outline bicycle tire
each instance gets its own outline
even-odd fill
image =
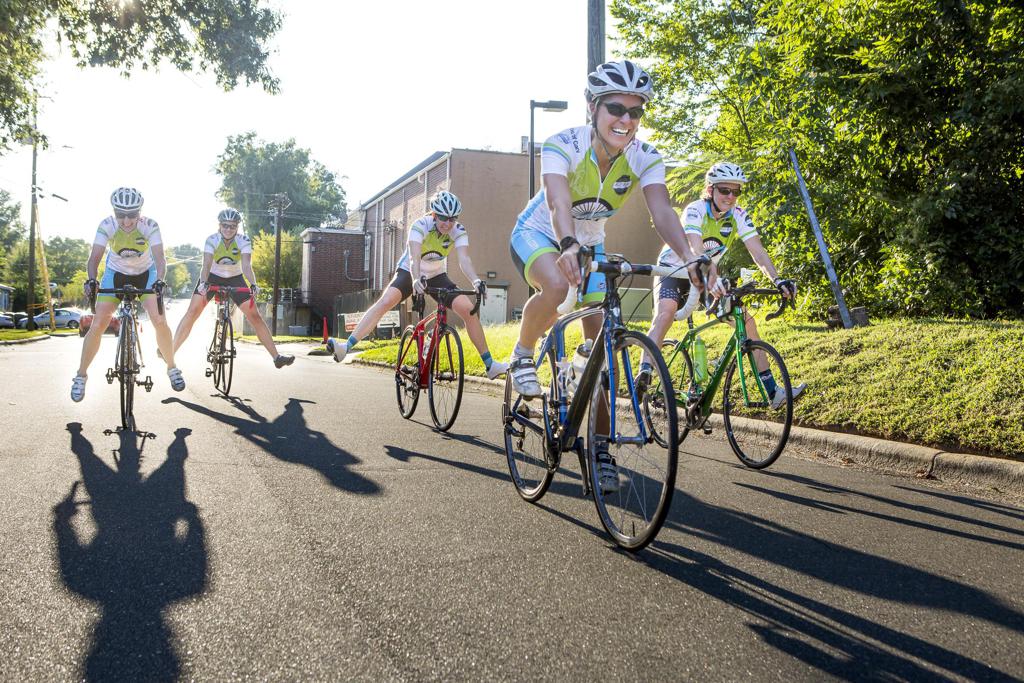
[[[219,389],[220,381],[221,368],[218,357],[221,321],[218,318],[215,322],[214,333],[208,350],[207,359],[210,366],[210,375],[213,379],[215,389]]]
[[[679,380],[672,383],[675,388],[673,392],[677,407],[678,416],[680,403],[686,407],[686,398],[691,390],[692,376],[692,362],[684,345],[678,351],[669,366],[668,361],[678,344],[676,340],[666,340],[661,343],[662,356],[665,360],[671,382],[678,370]],[[657,429],[651,416],[651,411],[659,407],[656,403],[664,398],[657,398],[664,395],[656,379],[652,376],[649,390],[644,395],[644,407],[648,420],[648,428],[652,430],[652,434],[657,442],[663,446],[667,446],[667,440]],[[679,432],[678,439],[680,443],[684,441],[690,430],[689,423],[685,411],[682,420],[678,427]]]
[[[551,373],[551,380],[547,395],[537,409],[537,401],[530,402],[523,400],[513,388],[511,374],[507,373],[502,411],[504,440],[506,460],[513,483],[520,497],[529,502],[537,502],[548,491],[556,470],[549,466],[546,456],[547,446],[544,425],[544,411],[557,404],[556,369],[553,352],[549,351],[547,357]],[[523,419],[530,421],[536,420],[530,427],[521,423]],[[520,420],[513,419],[512,410],[518,411]]]
[[[616,387],[609,386],[608,370],[610,359],[605,358],[601,381],[596,384],[589,409],[587,435],[588,469],[595,505],[602,524],[613,541],[625,550],[636,552],[647,546],[658,534],[668,513],[674,492],[678,457],[678,421],[671,378],[660,351],[647,336],[633,331],[617,333],[613,347],[619,370],[615,373]],[[625,383],[627,363],[634,378],[643,353],[653,362],[651,389],[658,385],[665,413],[659,418],[659,427],[666,443],[663,447],[650,433],[645,440],[642,428],[649,417],[641,405],[633,406],[634,388]],[[617,480],[613,489],[609,488],[607,479],[603,484],[597,458],[599,439],[607,442]],[[599,433],[597,423],[603,402],[606,410],[614,405],[616,439],[613,443],[608,434]],[[620,386],[626,390],[626,396],[618,400]],[[626,443],[625,438],[636,438],[638,442]]]
[[[117,374],[119,382],[121,425],[124,430],[135,431],[135,423],[133,411],[135,380],[134,355],[135,344],[134,333],[134,324],[130,321],[121,321],[118,338],[117,357]]]
[[[396,396],[400,412],[403,418],[410,419],[414,413],[418,402],[420,389],[419,385],[420,367],[419,349],[415,337],[415,329],[409,325],[403,332],[400,341],[395,370]],[[415,356],[415,363],[408,363],[410,352]]]
[[[221,391],[225,396],[229,396],[231,386],[233,377],[233,365],[235,354],[233,335],[233,324],[230,318],[226,318],[221,325],[220,356],[222,369],[220,378],[221,382]]]
[[[764,469],[774,463],[782,453],[787,443],[792,423],[792,389],[787,369],[779,352],[768,343],[758,340],[748,340],[742,352],[747,362],[743,373],[738,372],[738,358],[734,353],[723,380],[723,420],[729,443],[739,460],[746,466],[753,469]],[[784,404],[778,409],[771,409],[771,397],[755,395],[761,393],[762,382],[758,381],[753,355],[755,350],[761,350],[766,354],[778,388],[786,392]],[[753,394],[762,401],[745,402],[742,384],[746,386],[747,394]],[[738,379],[735,388],[732,381],[735,375]]]
[[[428,395],[431,416],[436,428],[442,432],[449,430],[456,420],[461,403],[464,385],[464,360],[461,340],[457,331],[446,325],[440,332],[431,362],[432,366],[429,374]]]

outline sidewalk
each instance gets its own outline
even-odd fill
[[[791,430],[786,454],[841,466],[859,465],[877,471],[900,476],[928,479],[998,494],[1008,494],[1019,499],[1024,499],[1024,462],[967,454],[948,452],[935,448],[868,437],[794,426]],[[490,380],[473,376],[465,376],[465,388],[503,398],[504,392],[504,380]],[[713,414],[708,423],[717,428],[712,437],[705,437],[700,432],[687,438],[725,438],[720,416]],[[347,362],[390,370],[393,366],[377,361],[365,361],[357,356]]]

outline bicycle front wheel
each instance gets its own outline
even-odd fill
[[[208,351],[207,360],[211,367],[206,376],[212,376],[214,381],[215,389],[219,389],[221,380],[222,368],[219,360],[221,333],[221,320],[218,318],[215,323],[214,333]]]
[[[396,395],[400,413],[406,419],[410,418],[416,409],[420,388],[419,384],[420,368],[419,351],[413,327],[409,326],[404,331],[400,341],[395,373]]]
[[[235,351],[233,335],[233,324],[230,318],[226,318],[220,326],[221,337],[219,341],[219,363],[221,370],[219,376],[219,388],[225,396],[229,395],[233,377],[233,363],[235,355]]]
[[[134,431],[136,426],[133,411],[135,380],[135,343],[134,324],[129,321],[122,320],[119,332],[117,354],[117,375],[119,380],[120,396],[121,425],[124,430]]]
[[[439,335],[432,363],[428,388],[428,393],[431,415],[436,428],[443,432],[451,428],[458,414],[462,398],[464,379],[464,361],[461,340],[457,331],[446,326]]]
[[[547,356],[552,378],[547,395],[542,399],[526,401],[513,388],[511,373],[506,373],[506,384],[502,411],[505,452],[510,475],[519,495],[528,502],[536,502],[547,492],[556,470],[548,466],[546,455],[547,443],[544,424],[544,409],[552,410],[557,403],[556,395],[554,354],[550,351]],[[552,424],[557,424],[557,415],[551,415]]]
[[[666,340],[661,345],[662,355],[665,360],[670,382],[667,393],[673,396],[678,412],[680,406],[685,407],[692,383],[692,363],[684,346],[673,340]],[[647,425],[657,443],[663,447],[668,447],[668,439],[660,426],[666,422],[663,416],[665,409],[664,403],[666,393],[659,378],[652,373],[649,389],[644,393],[643,402]],[[683,412],[683,424],[679,425],[678,441],[682,442],[690,432]],[[678,353],[675,349],[679,346]]]
[[[723,392],[724,398],[723,419],[728,439],[733,451],[744,465],[756,469],[763,469],[775,462],[785,448],[792,423],[792,391],[789,375],[781,356],[775,348],[760,340],[748,340],[741,354],[734,355],[725,374]],[[775,394],[770,393],[765,385],[764,373],[759,373],[755,360],[763,353],[776,386]]]
[[[589,409],[587,438],[588,466],[596,507],[603,526],[617,544],[627,550],[639,551],[654,539],[666,518],[674,491],[678,453],[678,430],[675,397],[670,376],[661,353],[648,337],[632,330],[616,335],[614,347],[614,372],[609,373],[609,359],[605,359],[601,377],[594,391]],[[646,399],[638,396],[631,380],[638,373],[642,352],[647,354],[654,368]]]

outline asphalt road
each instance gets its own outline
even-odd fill
[[[137,396],[137,421],[152,439],[108,433],[118,424],[117,389],[101,379],[115,348],[109,337],[93,367],[85,401],[74,405],[67,396],[81,346],[75,337],[0,349],[0,680],[227,680],[466,680],[1010,680],[1024,678],[1024,508],[1010,501],[982,498],[926,483],[784,457],[766,473],[745,470],[718,439],[693,436],[686,442],[671,516],[655,544],[635,557],[617,550],[606,539],[571,458],[539,506],[520,501],[508,477],[501,439],[498,398],[469,393],[450,436],[432,431],[424,402],[409,422],[397,415],[392,379],[384,373],[302,354],[293,366],[277,371],[259,346],[241,345],[232,400],[217,396],[202,371],[207,329],[201,326],[179,356],[189,387],[174,394],[145,330],[146,359],[156,387]]]

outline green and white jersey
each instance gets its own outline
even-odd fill
[[[107,254],[106,268],[128,275],[137,275],[148,271],[154,264],[151,247],[162,243],[159,227],[155,221],[146,217],[140,217],[135,227],[130,231],[121,230],[114,216],[108,216],[99,224],[93,245],[109,247]]]
[[[211,274],[226,278],[234,277],[242,275],[242,269],[241,265],[242,255],[252,253],[251,243],[248,237],[240,233],[236,233],[235,237],[230,241],[226,242],[218,231],[207,239],[204,248],[204,254],[212,254]]]
[[[653,184],[665,184],[665,167],[661,155],[652,145],[634,138],[614,161],[608,173],[602,179],[595,151],[591,146],[593,131],[592,126],[581,126],[568,129],[549,138],[544,143],[541,154],[541,174],[555,174],[567,177],[571,195],[571,211],[574,221],[577,240],[586,247],[604,242],[606,221],[621,208],[635,187],[643,188]],[[539,230],[557,243],[543,186],[518,217],[517,229]]]
[[[421,243],[420,274],[428,279],[443,272],[447,272],[447,258],[452,248],[468,246],[469,242],[467,230],[461,223],[457,223],[448,234],[443,234],[438,231],[433,216],[428,214],[415,222],[410,228],[407,240],[407,246],[398,263],[397,268],[411,272],[409,243]]]
[[[738,236],[744,242],[759,235],[750,217],[745,210],[737,206],[718,219],[713,218],[710,200],[702,199],[693,202],[686,206],[682,213],[682,221],[685,233],[701,235],[705,251],[723,245],[728,249]],[[659,254],[659,263],[663,265],[680,266],[683,262],[666,243]],[[714,259],[717,264],[724,252]]]

